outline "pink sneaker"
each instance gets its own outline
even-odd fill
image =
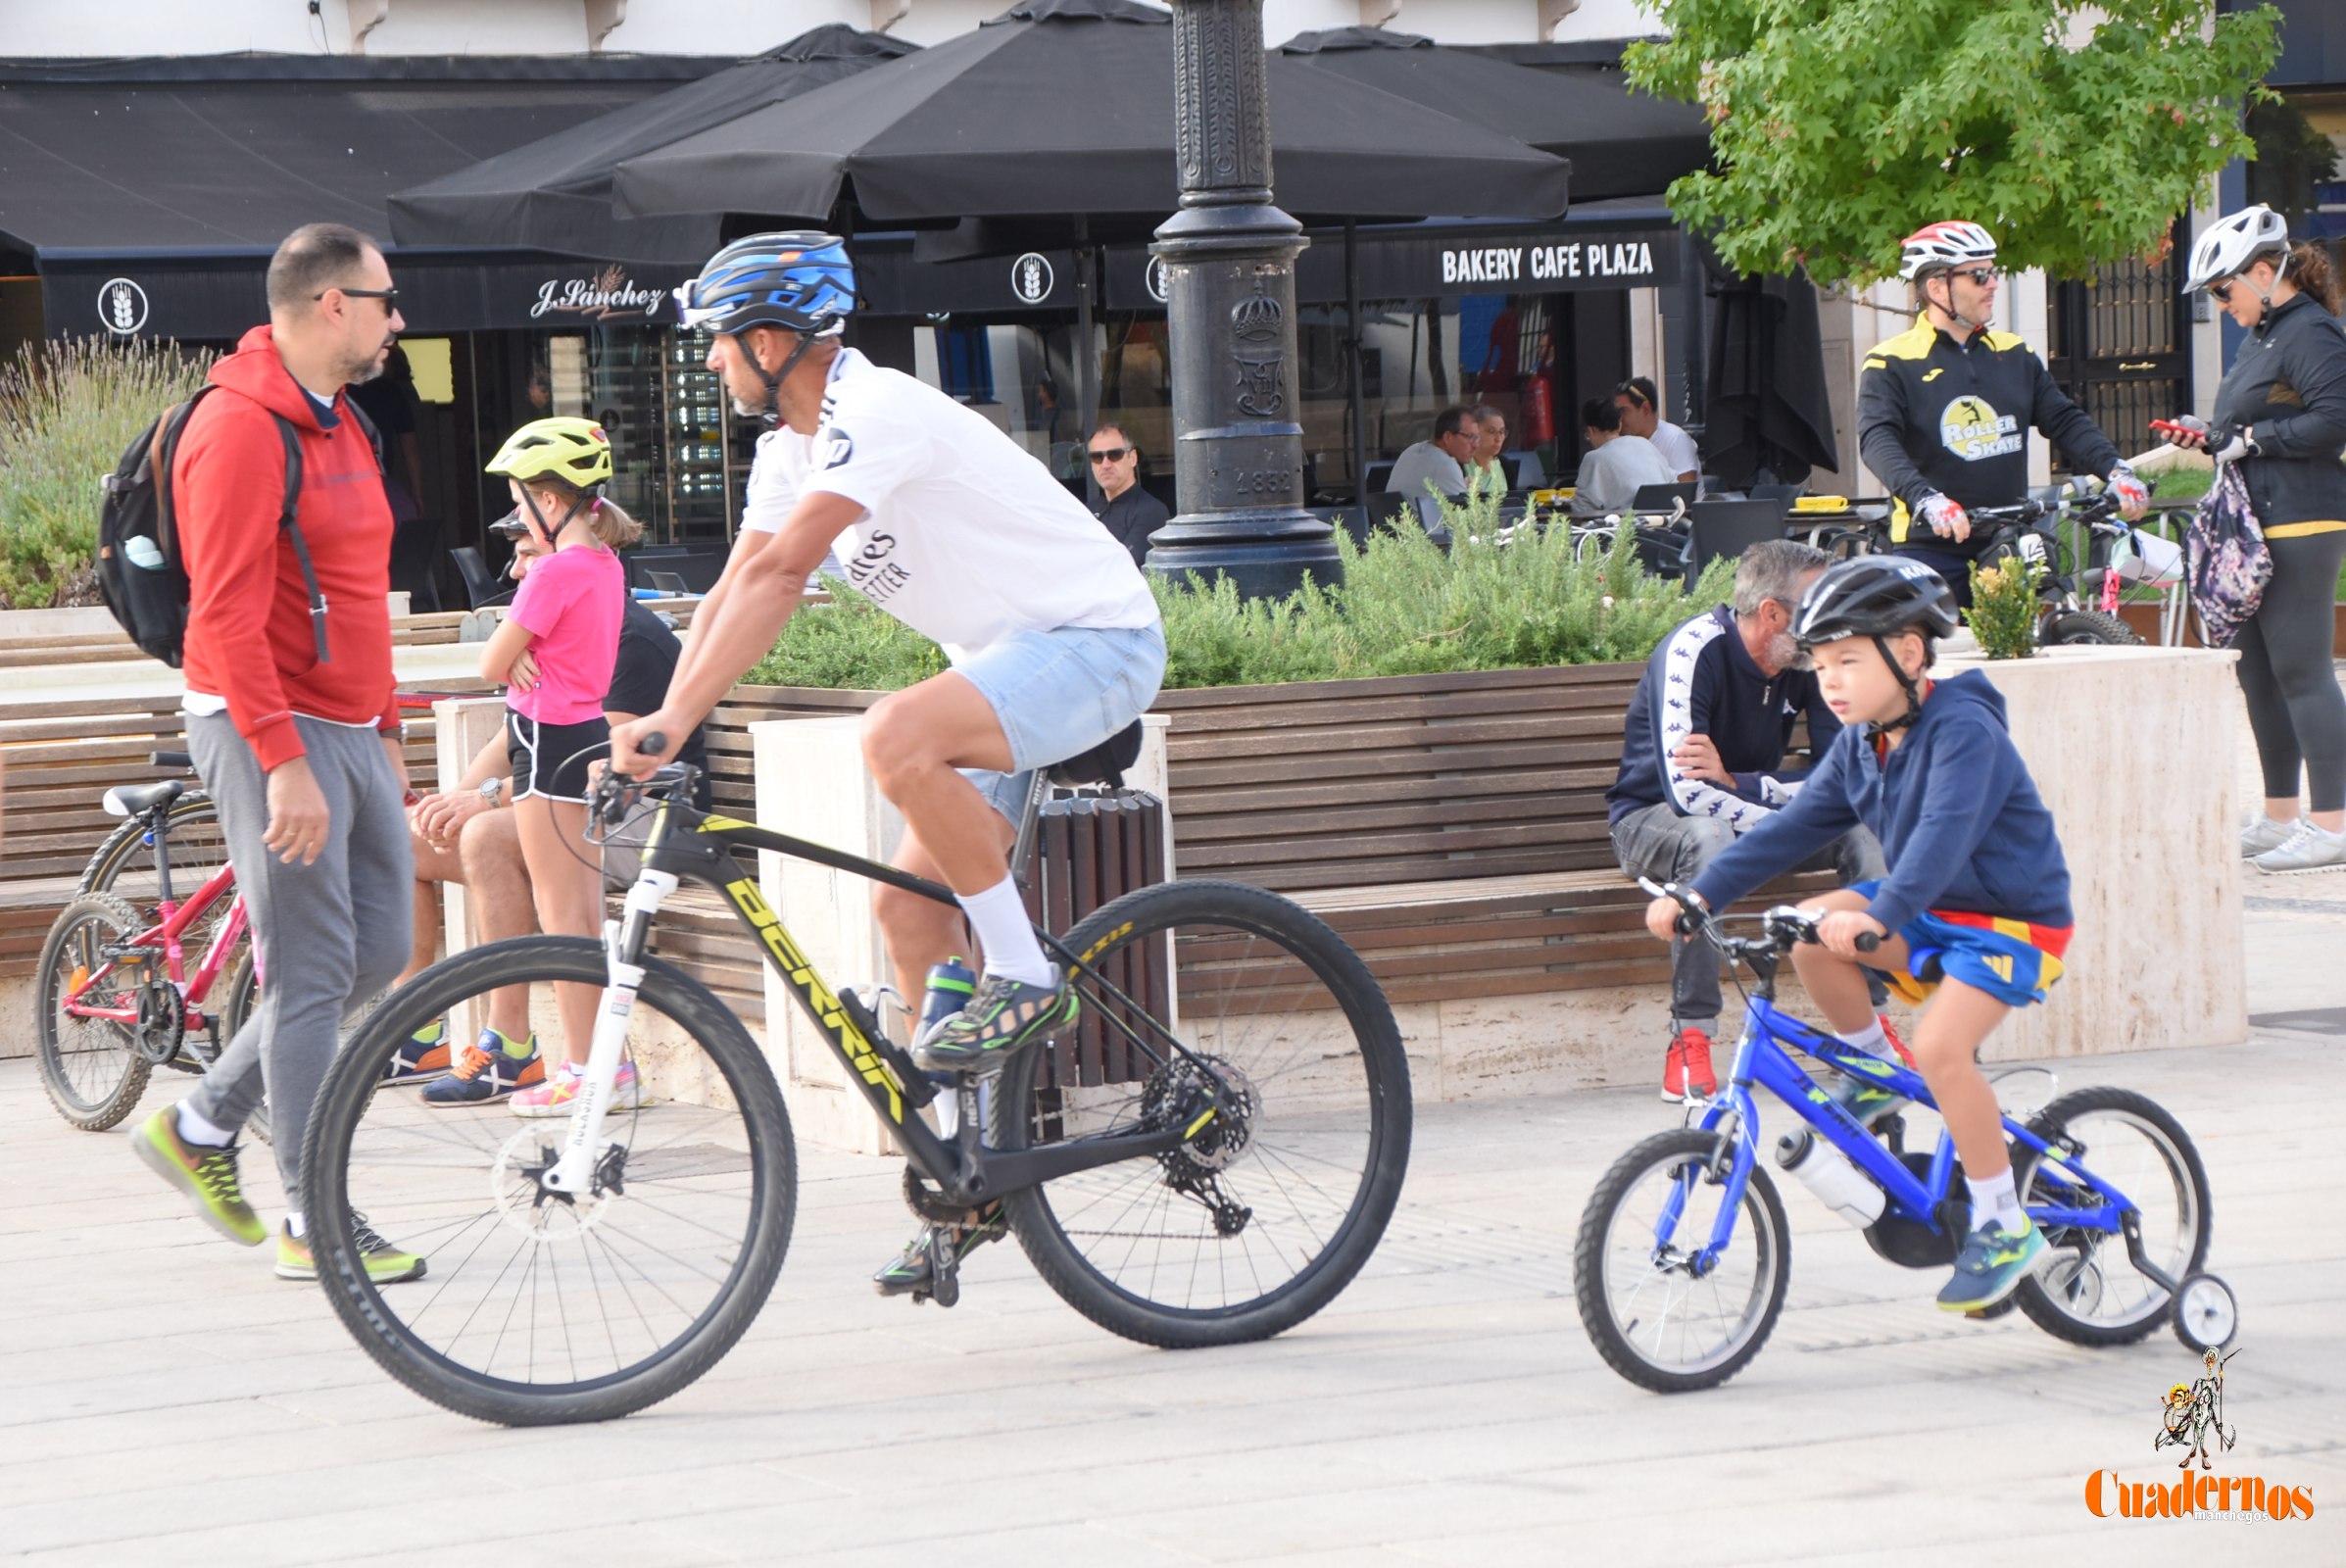
[[[531,1118],[549,1118],[568,1115],[578,1095],[583,1077],[579,1065],[565,1062],[540,1085],[513,1094],[508,1102],[514,1115]],[[645,1104],[637,1073],[631,1061],[622,1061],[614,1078],[610,1110],[632,1110]]]

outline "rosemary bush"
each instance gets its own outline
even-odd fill
[[[92,337],[27,343],[0,373],[0,608],[44,608],[61,604],[96,604],[93,564],[102,478],[116,467],[123,450],[157,415],[201,387],[208,365],[171,344],[135,339],[120,342]]]
[[[1163,616],[1168,646],[1167,689],[1260,684],[1642,660],[1675,625],[1729,596],[1733,564],[1717,563],[1691,593],[1644,571],[1629,539],[1585,561],[1574,561],[1569,531],[1560,515],[1544,532],[1524,528],[1498,543],[1494,501],[1453,509],[1454,548],[1446,554],[1421,531],[1377,531],[1363,547],[1338,535],[1344,579],[1336,587],[1310,583],[1282,602],[1243,598],[1228,580],[1150,578]],[[758,683],[895,690],[946,667],[939,648],[835,582],[835,605],[801,612],[749,678]]]

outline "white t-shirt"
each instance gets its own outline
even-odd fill
[[[1671,466],[1674,474],[1699,472],[1700,460],[1696,444],[1686,430],[1672,422],[1660,420],[1649,439]]]
[[[1157,622],[1155,600],[1130,555],[1045,467],[975,412],[924,383],[847,349],[834,359],[818,429],[809,437],[784,427],[758,438],[741,525],[745,531],[777,532],[806,490],[837,495],[863,507],[865,514],[833,544],[850,585],[960,660],[1015,631],[1073,627],[1137,628]]]

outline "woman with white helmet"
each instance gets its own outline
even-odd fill
[[[2205,448],[2220,463],[2237,463],[2273,558],[2274,570],[2257,612],[2243,624],[2233,643],[2264,774],[2265,811],[2243,834],[2242,851],[2263,872],[2284,874],[2346,866],[2346,704],[2332,664],[2336,588],[2346,548],[2346,338],[2334,314],[2338,301],[2331,260],[2315,244],[2290,245],[2283,219],[2259,205],[2212,223],[2194,244],[2184,293],[2204,289],[2247,334],[2220,387],[2209,425],[2174,436],[2177,444]],[[2301,773],[2310,795],[2310,811],[2299,815]]]

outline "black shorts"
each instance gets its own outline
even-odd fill
[[[584,804],[587,797],[590,764],[609,758],[610,726],[603,716],[575,724],[545,724],[509,709],[506,727],[514,800],[535,795],[555,800]]]

